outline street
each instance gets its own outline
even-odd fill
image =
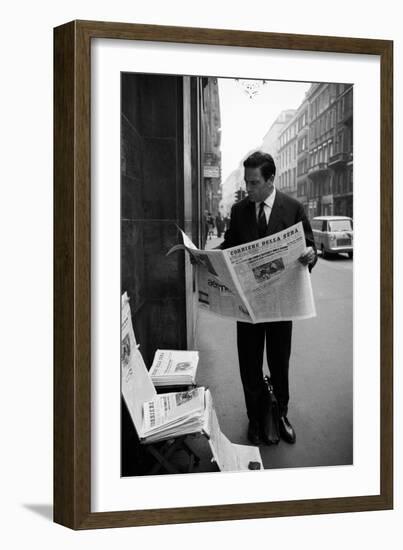
[[[296,431],[297,439],[295,446],[282,441],[276,446],[260,446],[264,468],[307,467],[351,464],[353,459],[353,262],[345,254],[328,259],[319,258],[311,275],[317,313],[314,319],[294,322],[292,352],[290,364],[290,400],[288,416]],[[235,321],[220,318],[199,309],[197,349],[201,352],[197,380],[199,385],[210,387],[222,432],[234,443],[248,444],[246,435],[248,423],[238,368]],[[220,240],[213,238],[207,242],[206,248],[216,247]]]

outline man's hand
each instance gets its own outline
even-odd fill
[[[315,252],[313,248],[312,247],[308,247],[304,253],[298,258],[301,263],[306,266],[307,265],[312,265],[315,261]]]

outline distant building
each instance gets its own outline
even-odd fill
[[[309,103],[309,153],[310,159],[308,171],[310,183],[308,187],[308,210],[310,218],[316,215],[329,215],[333,214],[332,178],[332,172],[329,168],[328,163],[329,157],[332,156],[334,148],[334,134],[335,120],[334,105],[335,95],[331,84],[313,84],[307,95]]]
[[[278,152],[277,175],[277,187],[282,191],[295,198],[297,195],[297,150],[298,132],[297,115],[298,111],[293,111],[292,117],[288,121],[283,127],[279,135],[278,142]]]
[[[202,165],[201,169],[202,173],[204,194],[202,198],[203,202],[201,209],[203,213],[207,209],[214,217],[218,212],[222,196],[221,177],[221,123],[219,94],[217,78],[202,78],[201,81],[202,96],[200,117],[201,131],[201,159]]]
[[[233,170],[223,183],[223,193],[221,205],[221,210],[224,216],[229,215],[231,208],[234,203],[236,199],[236,193],[238,189],[244,188],[243,174],[243,170],[240,165],[237,169]]]
[[[279,168],[279,137],[284,127],[291,119],[295,113],[295,109],[283,110],[270,127],[268,131],[265,135],[262,142],[260,149],[265,152],[270,154],[273,158],[277,169]],[[278,169],[277,171],[277,178],[278,176]]]
[[[277,140],[277,147],[272,145],[273,151],[277,151],[277,186],[280,190],[297,199],[304,205],[307,215],[311,218],[318,215],[342,215],[353,216],[353,86],[348,84],[323,83],[312,84],[299,108],[295,111],[287,111],[293,114],[280,129]]]
[[[308,174],[309,178],[308,191],[308,213],[310,217],[317,215],[353,215],[353,190],[352,179],[353,161],[352,138],[353,116],[352,96],[353,92],[352,85],[331,83],[313,84],[307,94],[307,99],[309,103],[309,163]]]
[[[333,195],[333,213],[336,215],[345,215],[353,217],[353,89],[352,85],[336,84],[336,99],[335,103],[336,123],[334,130],[334,144],[333,155],[330,156],[328,164],[333,172],[333,183],[332,187]]]
[[[307,213],[308,213],[308,195],[309,181],[308,177],[309,155],[309,104],[306,97],[297,111],[296,118],[298,135],[297,138],[297,198],[304,206]]]

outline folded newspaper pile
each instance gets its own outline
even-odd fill
[[[155,354],[153,363],[149,372],[153,383],[155,387],[186,386],[195,385],[197,367],[199,359],[199,355],[197,351],[165,350],[158,349]]]
[[[125,292],[122,298],[121,383],[121,391],[138,436],[142,444],[152,443],[189,434],[204,434],[208,441],[214,458],[220,471],[230,471],[247,470],[250,462],[258,462],[263,469],[259,448],[254,446],[232,444],[221,431],[215,411],[210,391],[202,387],[194,388],[185,392],[172,392],[158,395],[144,361],[135,338],[132,323],[128,296]]]
[[[201,432],[205,421],[205,390],[202,386],[185,392],[177,392],[158,395],[154,399],[143,404],[143,421],[141,438],[149,442],[176,437],[192,433]]]
[[[205,419],[205,389],[201,387],[184,392],[174,392],[158,395],[144,361],[135,338],[131,318],[129,300],[126,292],[122,297],[122,339],[121,370],[122,392],[139,438],[142,443],[153,442],[192,433],[202,432]],[[192,364],[197,365],[197,352],[191,352]]]

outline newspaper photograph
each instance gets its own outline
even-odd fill
[[[251,323],[305,319],[316,316],[310,276],[308,267],[301,264],[297,258],[306,250],[304,230],[301,221],[299,223],[275,234],[241,245],[223,250],[199,251],[182,230],[183,245],[175,245],[167,254],[182,248],[188,251],[197,270],[198,296],[199,306],[215,314]]]

